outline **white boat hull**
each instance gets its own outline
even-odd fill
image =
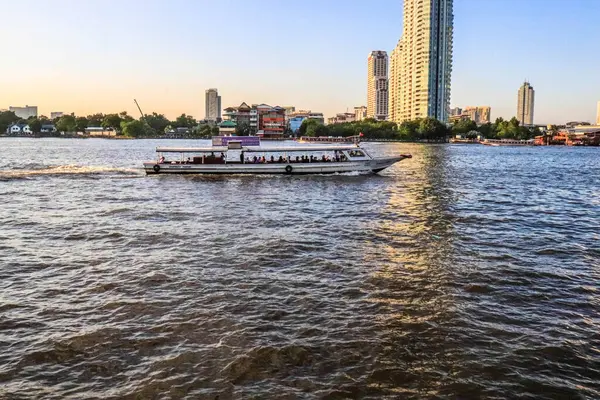
[[[337,162],[286,163],[275,163],[255,164],[249,163],[203,164],[185,164],[146,162],[144,164],[144,168],[147,174],[324,174],[358,172],[372,172],[376,173],[408,157],[406,156],[398,156],[398,157],[376,158],[378,159]]]

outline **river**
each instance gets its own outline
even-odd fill
[[[600,399],[600,149],[556,147],[499,148],[471,145],[365,144],[375,154],[410,153],[414,156],[377,175],[269,176],[144,176],[140,162],[154,158],[154,147],[198,145],[195,141],[36,139],[3,138],[0,147],[0,399],[342,399],[414,399],[454,398]]]

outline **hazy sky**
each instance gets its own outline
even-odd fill
[[[160,112],[172,118],[184,112],[199,118],[204,118],[204,90],[213,86],[219,89],[224,107],[241,103],[265,103],[321,111],[329,115],[366,103],[366,64],[370,50],[392,50],[402,32],[402,0],[305,0],[301,2],[262,0],[0,0],[2,19],[0,26],[0,108],[16,105],[38,105],[42,114],[58,111],[81,113],[126,111],[137,116],[133,98],[137,99],[145,113]],[[515,116],[518,88],[526,77],[536,90],[535,123],[558,123],[570,120],[595,120],[596,103],[600,98],[600,0],[455,0],[454,61],[452,83],[452,106],[491,105],[493,118]]]

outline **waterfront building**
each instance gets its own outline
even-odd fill
[[[205,96],[205,119],[211,121],[215,121],[217,122],[221,120],[221,96],[218,95],[218,90],[214,88],[206,89]]]
[[[53,120],[57,118],[59,118],[63,116],[65,114],[62,112],[51,112],[50,115],[50,119]]]
[[[365,106],[360,106],[358,107],[354,107],[355,121],[363,121],[367,116],[367,107]]]
[[[418,118],[432,117],[444,122],[448,121],[450,102],[453,40],[453,0],[405,0],[403,12],[403,31],[402,36],[392,54],[390,61],[390,92],[390,121],[401,122]]]
[[[219,135],[222,136],[230,136],[235,134],[237,124],[234,122],[230,120],[225,120],[218,124],[219,130]]]
[[[315,112],[308,110],[298,110],[288,115],[289,127],[292,133],[296,134],[305,119],[313,119],[320,123],[320,124],[324,124],[325,121],[323,113]]]
[[[520,124],[524,126],[529,126],[533,125],[534,117],[534,97],[535,93],[533,88],[529,82],[525,81],[518,91],[518,98],[517,115],[516,117]]]
[[[369,54],[368,61],[367,98],[367,117],[379,120],[386,120],[388,116],[388,103],[389,99],[388,90],[388,59],[387,52],[383,51],[374,51]]]
[[[598,101],[597,108],[597,112],[596,125],[600,125],[600,101]]]
[[[272,107],[262,103],[259,107],[257,105],[259,127],[259,131],[258,135],[264,138],[277,139],[282,137],[286,128],[286,116],[285,118],[286,110],[283,108],[278,106]]]
[[[334,124],[346,123],[355,121],[355,113],[337,113],[336,116],[328,118],[328,123],[329,125]]]
[[[31,117],[37,117],[38,115],[38,107],[36,106],[30,106],[26,105],[25,107],[18,107],[10,106],[8,110],[14,112],[16,116],[23,119],[27,119]]]
[[[6,134],[13,135],[32,135],[32,133],[29,127],[29,125],[25,124],[16,124],[16,123],[9,126],[6,131]]]

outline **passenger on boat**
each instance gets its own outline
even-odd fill
[[[295,162],[298,163],[300,162],[300,157],[298,156],[296,156],[296,158]]]
[[[275,160],[273,155],[271,155],[270,160],[271,163],[275,163]]]
[[[240,163],[242,163],[243,165],[244,161],[244,153],[243,150],[240,154]]]
[[[221,160],[224,160],[225,158],[225,156],[223,152],[221,152],[220,156]]]
[[[254,164],[258,163],[258,159],[255,155],[253,158],[253,162]]]
[[[267,162],[265,156],[263,155],[260,162],[262,163],[266,163]]]
[[[326,162],[327,160],[325,154],[323,154],[321,160],[322,162]]]
[[[280,163],[286,162],[285,161],[284,159],[283,156],[280,155],[278,161]]]
[[[165,161],[165,157],[163,156],[162,155],[159,159],[159,163],[164,163]]]

